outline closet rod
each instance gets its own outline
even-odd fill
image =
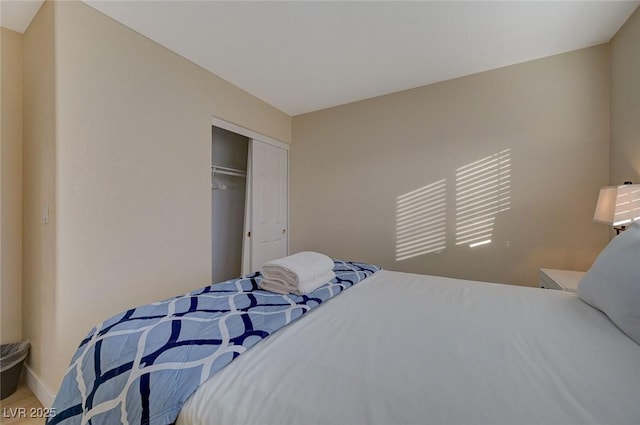
[[[246,177],[246,171],[227,167],[217,166],[212,166],[212,171],[213,175],[217,174],[221,174],[242,177]]]

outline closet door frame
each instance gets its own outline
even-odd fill
[[[287,151],[287,177],[286,182],[287,190],[286,195],[287,199],[286,212],[286,233],[287,255],[289,252],[290,242],[289,219],[290,215],[289,211],[290,207],[290,165],[289,144],[262,134],[214,116],[212,116],[212,125],[252,139],[278,147]],[[248,234],[251,224],[251,187],[250,183],[251,179],[251,164],[248,162],[247,171],[247,184],[245,202],[245,227],[243,243],[242,262],[241,273],[244,275],[253,272],[251,269],[251,240]],[[249,159],[252,152],[248,151]]]

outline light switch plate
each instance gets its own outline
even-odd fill
[[[41,221],[42,224],[48,224],[49,220],[49,208],[48,204],[44,204],[46,205],[42,208]]]

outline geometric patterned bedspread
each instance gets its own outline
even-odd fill
[[[280,295],[259,289],[258,283],[262,278],[259,272],[239,278],[216,284],[173,298],[132,309],[108,319],[93,328],[77,349],[53,405],[56,415],[48,419],[47,424],[138,425],[169,425],[175,422],[184,402],[202,383],[250,347],[320,304],[380,270],[378,266],[361,263],[334,260],[335,279],[307,295]]]

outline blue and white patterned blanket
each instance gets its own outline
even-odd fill
[[[250,347],[317,306],[379,270],[378,266],[335,260],[335,278],[328,284],[305,296],[275,294],[259,289],[258,282],[263,277],[258,273],[213,285],[170,299],[129,310],[97,325],[81,343],[75,354],[53,405],[56,415],[48,420],[46,424],[169,425],[175,422],[184,402],[202,383]]]

